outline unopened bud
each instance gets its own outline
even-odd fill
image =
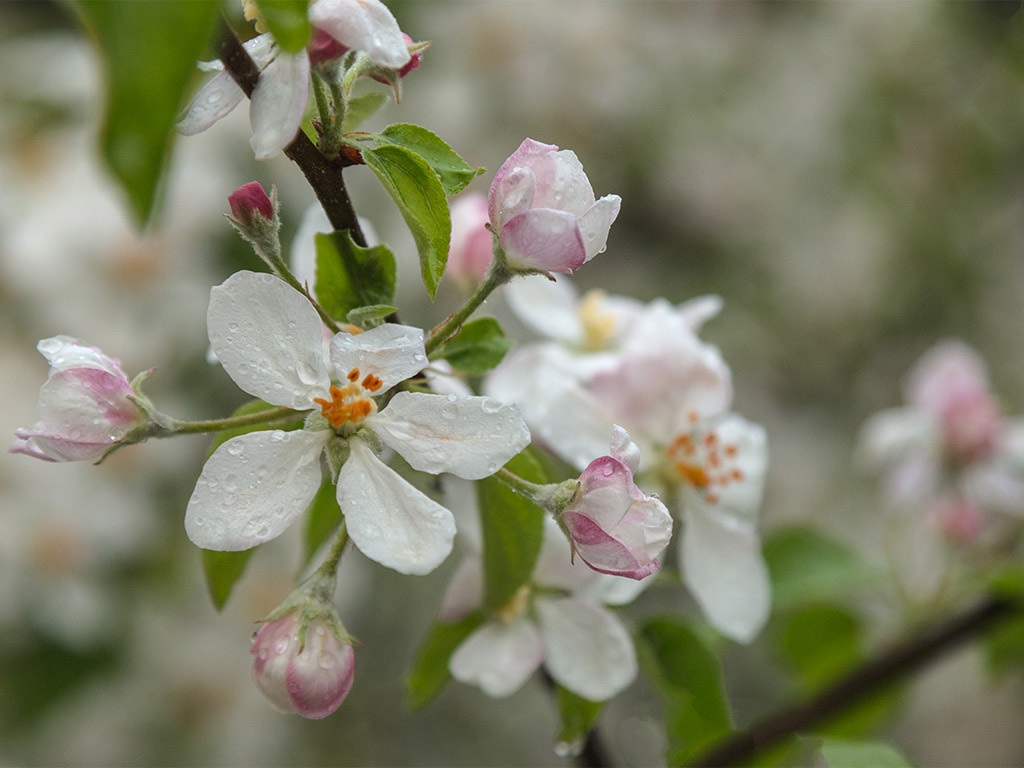
[[[256,635],[251,651],[256,657],[253,667],[254,681],[271,703],[282,712],[299,714],[310,719],[321,719],[334,712],[347,696],[354,680],[354,654],[351,640],[344,631],[336,615],[318,615],[311,618],[298,609],[264,624]]]
[[[341,43],[319,27],[314,26],[307,48],[310,62],[314,66],[340,57],[350,49]]]
[[[230,195],[228,199],[232,215],[241,225],[250,226],[254,225],[254,217],[259,216],[267,220],[274,220],[274,206],[270,198],[259,182],[253,181],[239,187]]]

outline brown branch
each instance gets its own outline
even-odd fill
[[[756,721],[747,728],[731,735],[691,761],[691,766],[728,766],[748,763],[753,756],[778,743],[790,735],[810,731],[833,716],[913,672],[938,655],[979,633],[998,620],[1021,613],[1019,605],[997,597],[991,597],[938,625],[929,628],[890,649],[887,653],[851,671],[817,694]]]
[[[366,241],[346,189],[342,172],[342,166],[327,159],[322,154],[303,132],[299,131],[295,139],[284,150],[285,155],[299,166],[325,211],[335,230],[349,230],[355,243],[366,248]],[[260,70],[244,48],[237,35],[222,16],[218,54],[225,67],[247,96],[251,96],[260,76]]]

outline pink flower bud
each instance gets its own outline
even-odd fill
[[[350,49],[331,36],[325,31],[313,26],[310,39],[307,45],[307,51],[311,65],[315,65],[338,58]]]
[[[276,709],[288,713],[296,713],[311,719],[321,719],[334,712],[344,700],[352,685],[354,677],[354,653],[350,640],[342,635],[340,626],[333,626],[331,621],[323,617],[314,618],[307,626],[303,638],[301,628],[301,613],[296,611],[264,624],[256,635],[251,651],[256,657],[253,667],[254,681]]]
[[[409,61],[401,67],[396,69],[387,69],[383,74],[370,71],[370,77],[378,82],[389,85],[394,85],[397,80],[403,78],[411,71],[418,68],[420,64],[422,56],[422,50],[418,50],[410,55]],[[415,43],[409,35],[402,33],[402,37],[407,46]]]
[[[51,365],[49,376],[40,391],[37,409],[39,421],[30,428],[16,430],[17,439],[9,450],[49,461],[91,460],[100,458],[133,428],[146,423],[147,417],[129,397],[135,395],[130,382],[117,360],[107,356],[95,347],[86,346],[68,336],[57,336],[39,341],[37,348]]]
[[[984,513],[976,504],[964,497],[953,494],[947,494],[936,499],[928,510],[932,518],[939,526],[947,538],[963,543],[968,543],[976,539],[981,532],[985,521]]]
[[[259,182],[255,181],[243,185],[234,191],[228,198],[233,217],[242,225],[251,226],[257,216],[269,221],[274,219],[274,207],[270,198]]]
[[[658,569],[657,558],[671,539],[672,521],[670,513],[661,501],[642,492],[633,482],[633,472],[626,462],[635,462],[638,453],[624,430],[616,427],[616,437],[613,441],[612,455],[600,457],[589,464],[580,477],[577,493],[563,512],[563,523],[572,540],[576,553],[595,571],[641,580]],[[620,435],[625,435],[625,443],[618,439]]]
[[[485,227],[488,221],[487,200],[480,194],[468,194],[459,198],[451,207],[451,219],[452,223],[451,244],[447,264],[447,273],[460,283],[467,285],[481,282],[493,257],[491,232]]]
[[[498,170],[489,192],[488,205],[492,230],[499,234],[499,244],[512,266],[526,269],[570,273],[605,249],[610,226],[618,215],[621,199],[616,195],[609,195],[597,200],[579,161],[572,151],[526,139]]]

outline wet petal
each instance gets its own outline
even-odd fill
[[[708,619],[720,632],[741,643],[750,643],[761,630],[768,618],[770,607],[770,587],[767,568],[761,552],[761,541],[754,527],[728,516],[714,516],[702,510],[686,509],[681,549],[685,582],[697,600]]]
[[[568,689],[592,701],[603,701],[619,693],[636,678],[637,664],[633,643],[628,632],[614,615],[602,608],[574,598],[544,599],[534,602],[545,647],[545,665],[555,680]]]
[[[194,135],[207,129],[215,123],[228,115],[244,98],[245,94],[227,71],[221,71],[200,88],[175,127],[178,132],[184,135]]]
[[[362,376],[372,374],[384,382],[379,392],[383,393],[398,383],[415,375],[427,365],[428,361],[424,350],[423,333],[422,329],[396,324],[385,324],[358,334],[338,333],[332,338],[330,346],[331,361],[338,379],[344,379],[353,368],[358,368]]]
[[[597,201],[579,217],[578,224],[586,254],[587,261],[605,250],[611,225],[617,217],[621,204],[621,198],[617,195],[606,195]]]
[[[320,456],[331,432],[266,430],[241,435],[222,444],[207,461],[187,507],[185,525],[187,535],[198,547],[221,551],[236,551],[250,548],[280,535],[306,508],[321,484]]]
[[[360,438],[349,441],[351,452],[339,475],[337,489],[338,501],[346,517],[349,533],[358,548],[369,558],[401,573],[410,574],[426,574],[438,566],[451,552],[455,530],[454,518],[449,511],[420,492],[379,460]]]
[[[490,476],[530,443],[530,434],[516,407],[502,403],[490,397],[462,397],[420,393],[398,392],[384,410],[368,419],[367,424],[415,469],[433,474],[448,472],[465,479],[474,480]]]
[[[371,60],[386,67],[398,69],[408,63],[411,57],[397,22],[386,6],[379,0],[318,0],[309,8],[309,19],[312,24],[326,32],[336,40],[349,48],[364,51]]]
[[[532,623],[521,615],[511,622],[491,621],[475,631],[458,647],[449,660],[449,671],[457,681],[477,686],[485,693],[493,697],[505,697],[517,691],[540,665],[544,651],[540,636]]]
[[[251,96],[250,119],[253,130],[251,144],[257,160],[267,159],[276,155],[291,143],[298,133],[308,98],[310,64],[305,51],[292,55],[279,51],[276,57],[262,72]]]
[[[313,397],[323,397],[330,387],[330,381],[323,353],[323,333],[320,318],[308,299],[279,279],[269,274],[240,271],[212,289],[208,315],[208,325],[211,347],[227,373],[241,389],[272,404],[300,409],[313,407]]]
[[[569,279],[559,276],[553,282],[544,276],[538,275],[514,279],[504,287],[505,299],[518,319],[538,333],[574,346],[582,345],[584,335],[579,316],[579,295]]]
[[[502,249],[511,262],[517,265],[550,272],[570,273],[582,265],[586,259],[586,249],[574,214],[547,208],[533,208],[511,218],[501,230],[499,241]]]

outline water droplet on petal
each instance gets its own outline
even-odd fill
[[[571,742],[559,742],[555,745],[554,750],[556,755],[561,758],[578,757],[582,752],[584,743],[581,738]]]

